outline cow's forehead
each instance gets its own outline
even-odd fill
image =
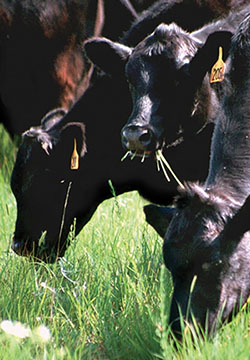
[[[158,68],[160,63],[165,63],[166,67],[170,66],[171,70],[175,69],[178,70],[182,66],[190,62],[190,61],[197,51],[198,47],[190,34],[186,33],[171,34],[163,40],[161,40],[153,33],[137,45],[130,56],[126,68],[126,72],[128,76],[133,75],[133,76],[137,73],[143,71],[147,71],[147,69],[151,68],[150,70]]]
[[[131,57],[126,65],[126,75],[129,81],[132,83],[136,82],[137,83],[139,82],[146,85],[149,81],[153,74],[152,75],[153,70],[156,70],[155,66],[154,69],[148,60],[147,62],[147,59],[141,55],[142,56],[133,56]]]
[[[133,53],[130,57],[126,65],[125,72],[128,79],[132,83],[141,83],[141,85],[149,85],[162,78],[170,78],[174,77],[175,71],[178,71],[178,66],[176,62],[178,59],[174,56],[170,55],[171,53],[152,54],[148,54],[142,51],[138,51]]]

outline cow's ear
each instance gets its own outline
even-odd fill
[[[105,38],[92,38],[94,39],[87,40],[84,44],[84,48],[88,57],[95,65],[105,72],[111,75],[119,76],[124,73],[124,66],[127,59],[130,55],[132,51],[132,49],[119,43],[109,40]]]
[[[83,158],[86,151],[85,126],[81,123],[70,123],[64,126],[60,132],[57,143],[54,147],[50,155],[54,159],[53,163],[55,167],[59,173],[67,174],[80,168],[81,159]]]
[[[174,210],[175,209],[170,207],[164,206],[159,206],[152,204],[148,205],[145,205],[143,209],[146,217],[146,221],[151,225],[162,238],[164,238],[166,231],[171,220],[173,216]]]
[[[225,63],[228,56],[231,43],[231,38],[233,34],[228,31],[219,31],[213,33],[209,35],[206,41],[203,46],[201,46],[193,58],[190,62],[188,66],[188,73],[192,79],[193,83],[200,83],[203,79],[205,77],[206,73],[210,71],[212,67],[216,62],[218,58],[219,51],[219,47],[223,48],[222,49],[223,54],[222,56]]]
[[[66,115],[67,111],[62,108],[55,108],[49,112],[45,114],[45,115],[41,120],[41,126],[33,127],[26,131],[22,135],[23,141],[31,141],[36,142],[41,145],[42,148],[48,156],[52,150],[57,142],[59,131],[52,131],[53,128],[56,129],[56,125],[60,124],[63,117]]]
[[[67,114],[67,110],[63,108],[56,108],[46,113],[46,114],[41,120],[41,129],[45,131],[48,131],[53,127]]]

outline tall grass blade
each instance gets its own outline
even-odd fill
[[[158,150],[159,157],[166,166],[167,168],[170,172],[176,181],[179,185],[180,186],[183,188],[185,187],[183,185],[176,175],[172,169],[170,165],[167,161],[163,155],[161,150]]]
[[[168,175],[164,166],[164,164],[160,156],[159,158],[159,162],[162,169],[165,177],[166,177],[167,181],[170,182],[170,179]]]
[[[131,151],[127,151],[123,157],[121,158],[121,162],[125,160],[130,154],[131,156]]]
[[[68,185],[67,191],[66,193],[65,200],[64,204],[62,217],[60,229],[59,233],[58,242],[58,248],[60,245],[60,243],[63,229],[65,220],[66,212],[68,204],[69,197],[71,189],[72,183],[72,181],[70,181]]]
[[[142,164],[144,161],[146,156],[146,152],[144,151],[141,162]]]

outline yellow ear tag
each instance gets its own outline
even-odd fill
[[[220,45],[219,50],[219,54],[218,59],[214,65],[213,66],[211,70],[210,83],[220,82],[223,81],[224,77],[225,69],[225,64],[222,59],[222,48]]]
[[[71,167],[70,165],[71,170],[78,170],[79,166],[79,156],[77,152],[77,147],[76,140],[74,137],[74,147],[73,152],[71,158]]]

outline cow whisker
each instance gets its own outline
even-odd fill
[[[176,175],[162,153],[162,152],[160,149],[156,151],[156,159],[164,170],[163,171],[165,175],[165,170],[164,166],[166,166],[166,167],[170,172],[180,187],[181,186],[183,189],[184,187],[183,185]],[[169,182],[169,178],[167,175],[167,179]]]

